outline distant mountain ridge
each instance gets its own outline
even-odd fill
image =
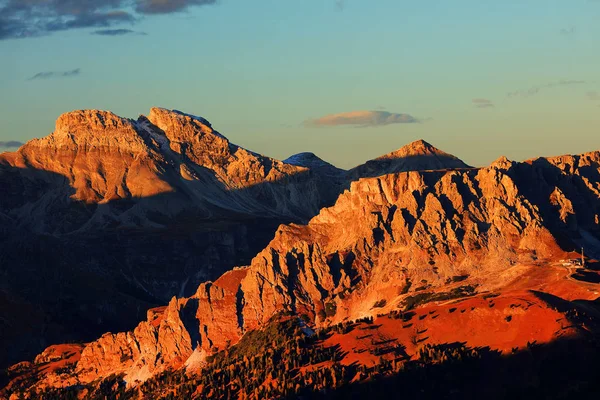
[[[142,115],[136,120],[126,119],[107,111],[81,110],[65,113],[58,118],[54,133],[45,138],[31,140],[15,152],[0,154],[0,168],[17,168],[16,174],[26,173],[26,182],[36,181],[34,170],[55,174],[54,178],[44,176],[38,180],[52,193],[37,199],[35,193],[19,199],[17,195],[0,198],[0,206],[20,223],[36,231],[57,233],[115,225],[127,227],[161,227],[161,220],[172,218],[191,209],[203,218],[230,212],[268,217],[306,219],[316,214],[323,205],[331,204],[350,181],[369,176],[377,176],[401,171],[458,168],[468,168],[462,161],[420,140],[347,171],[338,168],[310,153],[301,153],[280,161],[249,151],[231,143],[204,118],[174,110],[152,108],[148,117]],[[88,205],[91,217],[63,218],[71,199]],[[21,216],[15,204],[28,204]],[[100,209],[90,210],[89,205],[107,204]],[[111,202],[119,204],[132,201],[131,205],[112,207]],[[148,216],[163,214],[167,214],[154,219]],[[163,199],[168,197],[166,208]]]
[[[348,175],[352,180],[364,177],[373,177],[387,174],[413,170],[421,171],[430,170],[460,169],[471,168],[471,167],[458,158],[440,150],[425,141],[420,139],[406,145],[397,150],[368,161],[348,171]]]
[[[346,171],[336,167],[320,158],[313,153],[309,152],[303,152],[291,156],[284,160],[285,163],[289,164],[303,167],[308,168],[313,170],[317,170],[325,174],[332,176],[343,176]]]

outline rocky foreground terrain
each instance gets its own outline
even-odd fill
[[[302,153],[281,161],[260,155],[232,144],[203,118],[172,110],[153,108],[148,115],[133,121],[105,111],[89,110],[75,111],[59,116],[52,135],[30,141],[15,152],[0,155],[0,369],[35,355],[51,344],[92,340],[106,331],[122,331],[134,328],[146,315],[148,309],[168,303],[173,296],[186,297],[193,295],[202,282],[215,279],[237,265],[245,265],[268,244],[280,223],[305,223],[323,207],[333,205],[338,195],[361,175],[337,169],[311,153]],[[413,158],[414,163],[398,158],[378,167],[380,175],[400,169],[440,167],[438,156],[445,154],[423,142],[416,142],[402,149]],[[450,166],[468,167],[463,162],[456,162]]]
[[[599,273],[595,258],[600,257],[600,152],[514,162],[502,157],[486,168],[469,168],[461,161],[421,141],[343,174],[349,185],[331,206],[322,208],[309,222],[279,225],[271,241],[245,266],[236,267],[214,280],[199,284],[192,295],[173,297],[167,304],[147,311],[147,318],[130,331],[107,333],[87,343],[50,346],[33,360],[9,368],[4,397],[76,398],[260,398],[340,396],[401,388],[414,395],[439,392],[461,398],[467,389],[492,398],[544,392],[548,397],[567,398],[575,394],[591,393],[596,369],[583,360],[600,352]],[[196,163],[207,163],[201,151],[169,145]],[[75,199],[98,193],[84,184],[73,183]],[[566,353],[577,367],[557,373]],[[467,380],[485,371],[494,376],[475,378],[486,384],[467,385]],[[148,118],[168,136],[170,124]],[[15,166],[28,152],[5,156]],[[289,200],[292,205],[273,207],[283,212],[305,203]],[[241,176],[232,165],[225,176]],[[241,205],[226,200],[228,207],[241,211]],[[156,184],[154,195],[168,188]],[[248,179],[266,179],[263,172]],[[581,260],[580,249],[584,247],[587,258]],[[219,183],[227,180],[214,172]]]

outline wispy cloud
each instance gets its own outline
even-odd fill
[[[74,77],[80,75],[81,71],[80,67],[72,70],[66,71],[48,71],[40,72],[29,78],[28,80],[48,79],[53,78],[59,78]]]
[[[584,84],[586,83],[586,81],[580,80],[560,80],[560,81],[534,86],[533,86],[528,89],[514,91],[507,94],[508,97],[529,97],[534,96],[538,94],[543,90],[556,88],[564,86],[568,86]]]
[[[81,28],[111,28],[117,25],[128,24],[134,24],[146,15],[167,14],[185,11],[192,7],[216,4],[218,0],[25,0],[0,0],[0,40],[7,39],[39,37],[55,32]]]
[[[560,34],[566,36],[571,36],[575,34],[576,34],[577,31],[575,27],[571,26],[572,27],[565,28],[563,28],[560,30]]]
[[[384,111],[355,111],[328,115],[318,118],[305,121],[304,125],[308,127],[328,127],[353,125],[359,127],[373,127],[384,126],[392,124],[398,124],[417,123],[422,121],[408,114],[396,113],[392,113]]]
[[[114,36],[137,35],[148,35],[144,32],[136,31],[129,29],[104,29],[100,30],[97,30],[90,33],[94,35],[107,36]]]
[[[476,98],[472,100],[474,107],[479,108],[491,108],[495,107],[494,103],[491,100],[483,98]]]
[[[136,0],[136,11],[142,14],[166,14],[186,10],[188,7],[215,4],[218,0]]]
[[[600,93],[596,91],[590,91],[586,93],[586,95],[590,100],[595,101],[599,101],[600,99]]]
[[[17,148],[22,146],[23,144],[22,142],[11,140],[7,141],[0,141],[0,148],[7,148],[5,149],[13,148]]]

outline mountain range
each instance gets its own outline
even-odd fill
[[[344,172],[311,153],[300,153],[280,162],[233,145],[204,119],[177,111],[153,108],[148,116],[129,121],[106,111],[77,111],[60,116],[52,135],[28,142],[16,152],[0,154],[0,181],[7,189],[0,197],[3,279],[0,306],[3,311],[2,359],[7,364],[38,356],[10,367],[5,396],[34,396],[99,395],[195,398],[239,397],[254,398],[295,396],[322,381],[325,389],[338,389],[430,364],[429,356],[442,365],[454,354],[481,355],[481,347],[506,355],[565,339],[596,338],[599,332],[598,284],[600,279],[594,259],[600,257],[600,151],[515,162],[502,157],[487,167],[475,168],[421,140]],[[278,356],[287,367],[277,372],[277,367],[251,360],[261,352]],[[243,386],[234,379],[240,368],[258,384]],[[330,368],[333,379],[311,373],[317,367]]]
[[[147,309],[168,302],[172,296],[190,296],[203,281],[217,278],[235,265],[244,265],[267,244],[280,223],[309,221],[322,207],[332,205],[337,197],[358,175],[334,167],[310,153],[297,154],[282,162],[244,149],[231,143],[205,119],[177,111],[153,108],[148,115],[134,120],[122,118],[110,112],[94,110],[73,111],[59,116],[54,133],[44,138],[31,140],[15,152],[0,154],[0,180],[3,190],[0,200],[0,261],[3,275],[0,308],[3,312],[0,354],[0,368],[27,355],[32,356],[54,342],[89,340],[106,331],[131,329],[144,316]],[[437,151],[419,142],[404,149],[427,163]],[[380,166],[382,174],[396,167],[407,168],[399,158],[395,163]]]

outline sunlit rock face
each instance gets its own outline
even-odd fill
[[[432,291],[442,288],[458,276],[467,278],[469,283],[483,290],[507,287],[537,289],[544,282],[518,281],[523,272],[541,270],[572,250],[584,245],[592,255],[600,250],[600,228],[597,221],[600,208],[600,151],[580,155],[539,159],[518,163],[503,158],[486,168],[403,172],[357,180],[331,207],[325,208],[306,225],[291,224],[281,226],[270,243],[254,257],[250,265],[227,272],[215,281],[201,284],[192,296],[171,300],[161,315],[153,315],[130,332],[105,335],[84,347],[73,376],[82,383],[122,372],[130,385],[164,370],[201,362],[202,357],[234,344],[247,332],[261,327],[275,314],[284,310],[306,316],[318,327],[399,309],[408,295],[414,294],[423,286]],[[50,374],[39,381],[38,385],[66,385],[69,379]]]
[[[315,179],[318,173],[308,168],[289,164],[251,152],[233,144],[213,129],[205,119],[174,111],[153,107],[148,117],[140,116],[137,121],[121,118],[110,112],[94,110],[75,111],[64,114],[57,120],[55,132],[45,138],[32,140],[17,151],[0,155],[0,164],[14,168],[25,178],[47,184],[55,192],[36,198],[34,192],[20,201],[28,206],[26,211],[13,206],[8,213],[24,225],[39,231],[66,231],[98,229],[109,224],[141,227],[161,225],[161,217],[172,218],[183,212],[191,212],[206,217],[229,212],[300,219],[312,217],[322,205],[333,202],[342,184],[340,179],[326,184],[323,179]],[[60,214],[67,213],[65,204],[47,204],[59,201],[87,207],[89,215],[60,223],[47,212],[49,206]]]

